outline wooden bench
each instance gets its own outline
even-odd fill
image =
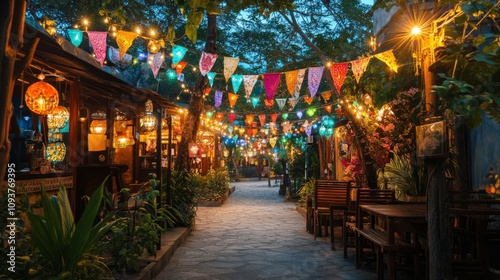
[[[413,267],[415,274],[415,279],[419,279],[418,275],[419,269],[419,259],[418,261],[419,254],[423,252],[421,247],[409,243],[399,238],[394,239],[394,244],[389,243],[387,234],[381,230],[375,229],[356,229],[357,234],[372,243],[376,250],[376,267],[377,279],[384,279],[383,253],[387,254],[388,258],[387,263],[387,267],[390,275],[394,277],[396,265],[396,254],[413,256]]]
[[[341,211],[347,210],[349,182],[348,182],[319,179],[315,181],[314,198],[314,237],[320,236],[322,227],[325,226],[325,235],[328,235],[328,226],[323,224],[323,218],[329,217],[331,233],[333,233],[333,217],[335,214],[339,215]],[[333,234],[331,235],[333,239]]]

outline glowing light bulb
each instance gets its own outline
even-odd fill
[[[417,35],[421,34],[421,30],[420,27],[416,26],[412,28],[411,33],[413,35]]]

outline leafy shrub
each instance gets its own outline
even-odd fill
[[[306,201],[308,195],[314,194],[314,188],[316,180],[314,177],[311,177],[308,181],[304,183],[297,193],[299,196],[299,200],[296,202],[300,205],[305,205]]]
[[[198,196],[199,184],[198,180],[201,179],[196,176],[182,171],[173,171],[172,174],[171,195],[170,202],[173,208],[177,209],[180,216],[180,218],[175,225],[186,226],[190,226],[193,224],[196,213],[197,202]]]
[[[222,168],[214,170],[210,170],[205,176],[197,175],[191,175],[192,179],[199,187],[199,199],[209,201],[213,201],[217,200],[221,198],[226,194],[229,189],[229,176],[228,171]]]

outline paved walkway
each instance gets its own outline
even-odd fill
[[[187,279],[191,280],[214,279],[228,280],[281,279],[376,279],[373,268],[357,270],[354,263],[354,255],[351,250],[349,259],[345,260],[340,250],[331,251],[327,238],[315,239],[305,231],[305,220],[295,207],[294,203],[284,201],[283,197],[278,195],[278,188],[269,188],[266,180],[231,183],[237,189],[221,207],[198,207],[196,224],[191,234],[176,252],[173,257],[156,279]]]

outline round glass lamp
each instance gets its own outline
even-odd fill
[[[93,119],[90,125],[90,133],[95,134],[106,134],[107,130],[107,122],[106,120],[96,119],[94,121]]]
[[[66,107],[62,106],[58,106],[54,108],[47,114],[47,124],[49,128],[57,129],[61,129],[62,128],[68,123],[69,117],[69,112]]]
[[[51,85],[42,81],[39,81],[29,86],[25,94],[25,101],[28,108],[33,112],[40,115],[46,115],[59,104],[59,98],[57,90]]]

